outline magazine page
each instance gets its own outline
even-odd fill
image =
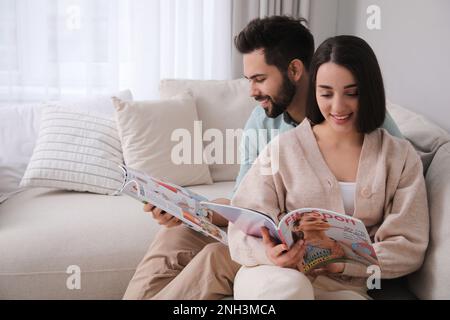
[[[324,266],[326,264],[334,262],[358,262],[368,266],[374,264],[378,265],[378,261],[366,228],[361,220],[342,214],[327,210],[314,208],[305,208],[290,212],[282,218],[279,225],[281,232],[284,236],[287,245],[290,246],[298,240],[303,239],[306,243],[307,248],[303,263],[303,271],[307,272],[315,268]]]
[[[270,216],[264,213],[250,209],[240,208],[228,205],[220,204],[209,202],[201,202],[201,205],[207,210],[211,210],[222,216],[222,217],[231,222],[242,231],[247,234],[256,237],[262,238],[260,228],[264,226],[268,228],[270,233],[274,239],[276,239],[281,242],[280,236],[276,225]]]
[[[143,173],[125,166],[121,166],[124,172],[124,182],[122,187],[119,192],[130,196],[144,203],[150,203],[156,206],[181,220],[187,225],[193,229],[206,235],[210,236],[227,245],[227,233],[212,223],[207,211],[200,209],[200,202],[208,199],[187,189],[149,176]]]

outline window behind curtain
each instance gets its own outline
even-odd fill
[[[200,0],[0,0],[0,103],[52,100],[70,97],[106,93],[131,88],[136,98],[157,98],[159,80],[163,78],[230,79],[231,48],[232,44],[231,25],[231,2],[227,0],[220,1]]]

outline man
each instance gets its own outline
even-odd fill
[[[235,39],[236,48],[243,54],[244,74],[250,83],[250,95],[261,103],[256,107],[246,123],[245,132],[253,130],[263,130],[264,137],[257,134],[257,140],[263,137],[265,141],[242,139],[241,150],[242,160],[234,191],[264,146],[278,134],[293,128],[304,119],[308,85],[308,69],[314,50],[314,40],[309,30],[301,24],[306,21],[280,16],[252,20]],[[233,294],[233,282],[240,265],[232,261],[227,246],[181,225],[180,221],[156,207],[145,205],[144,211],[151,212],[153,216],[164,228],[159,232],[139,266],[125,293],[124,299],[218,299]],[[388,115],[384,125],[393,135],[402,136],[389,115]],[[217,215],[213,215],[213,223],[219,226],[227,226],[227,221]],[[288,260],[297,255],[294,248],[279,258]],[[273,243],[266,238],[267,250],[271,250]],[[229,199],[215,199],[219,203],[229,204]]]

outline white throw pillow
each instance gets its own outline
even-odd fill
[[[217,148],[220,154],[209,167],[214,182],[223,181],[234,181],[238,174],[240,165],[238,161],[240,160],[239,147],[240,139],[233,138],[232,134],[237,133],[236,129],[243,129],[252,111],[258,103],[249,95],[249,87],[248,80],[244,79],[232,80],[195,80],[173,79],[166,79],[161,81],[160,86],[160,95],[161,99],[167,99],[188,90],[192,93],[195,99],[199,118],[202,122],[202,126],[203,132],[209,133],[215,137],[220,135],[223,137],[219,143],[213,144],[206,133],[204,145],[206,154],[213,153],[209,150]],[[219,147],[223,145],[222,151]],[[229,134],[227,137],[227,129]]]
[[[6,195],[18,191],[20,182],[24,174],[33,152],[36,142],[38,136],[42,110],[48,104],[42,103],[13,105],[0,106],[0,195]],[[111,96],[117,96],[124,100],[132,100],[132,95],[129,90],[125,90],[109,95],[104,95],[54,102],[53,105],[70,108],[75,110],[97,112],[112,116],[114,113],[114,108],[111,100]]]
[[[117,98],[113,98],[116,109],[116,120],[122,145],[125,164],[130,167],[166,181],[182,186],[187,186],[213,183],[206,163],[195,164],[194,153],[196,151],[201,160],[203,151],[201,133],[194,133],[195,123],[198,119],[195,102],[190,94],[184,94],[174,98],[160,101],[141,101],[127,102]],[[188,142],[183,152],[187,152],[190,156],[183,159],[179,156],[184,154],[179,152],[182,141]],[[177,133],[186,133],[187,141],[172,135]]]
[[[21,182],[20,187],[46,187],[78,191],[84,191],[103,194],[113,194],[121,187],[123,180],[123,174],[119,166],[123,163],[122,151],[116,125],[114,120],[101,114],[80,112],[63,107],[49,106],[43,109],[38,141],[32,156]]]

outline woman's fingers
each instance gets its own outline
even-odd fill
[[[271,236],[270,235],[269,230],[265,227],[261,227],[261,232],[263,240],[263,244],[264,243],[266,247],[270,248],[275,246],[276,244],[273,240]]]
[[[288,251],[286,246],[285,249],[285,253],[281,252],[281,253],[278,258],[279,265],[283,267],[289,267],[296,268],[297,265],[303,258],[305,250],[304,247],[304,242],[305,241],[301,240],[300,241],[294,244]]]
[[[281,256],[287,250],[287,246],[284,244],[280,244],[271,248],[272,256],[275,258],[277,258]]]

